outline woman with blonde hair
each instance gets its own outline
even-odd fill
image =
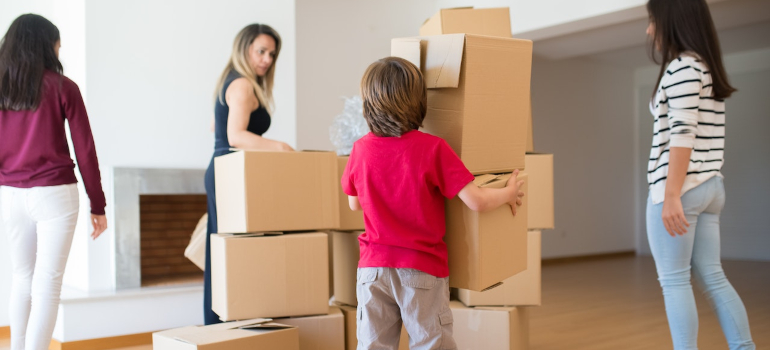
[[[292,147],[283,142],[265,138],[260,136],[267,131],[271,123],[270,113],[273,105],[272,91],[274,82],[275,66],[281,47],[280,35],[270,26],[263,24],[251,24],[242,29],[235,38],[231,57],[218,82],[216,90],[215,111],[212,126],[215,136],[214,153],[205,175],[205,186],[207,194],[208,216],[204,278],[204,321],[206,325],[221,322],[218,316],[211,308],[210,235],[217,232],[217,221],[214,158],[229,153],[231,148],[273,151],[293,151]]]

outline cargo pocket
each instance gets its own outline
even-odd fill
[[[356,295],[356,299],[358,303],[359,307],[363,304],[367,304],[370,300],[372,295],[371,289],[378,277],[378,268],[359,268],[357,271]]]
[[[358,304],[356,312],[356,323],[357,325],[356,334],[359,344],[370,344],[377,338],[377,330],[371,319],[369,319],[368,310],[371,308],[377,308],[378,301],[372,298],[372,290],[376,288],[375,282],[378,280],[378,268],[359,268],[357,271],[357,276],[356,291]]]
[[[407,287],[422,289],[431,289],[435,287],[438,278],[434,276],[416,269],[409,269],[403,268],[401,269],[397,269],[397,273],[401,281],[401,285]]]
[[[451,309],[448,309],[439,314],[439,322],[441,326],[441,343],[440,350],[453,350],[457,348],[457,346],[453,337],[453,315]]]
[[[373,282],[377,280],[378,272],[378,268],[359,268],[357,271],[357,284],[365,284]]]

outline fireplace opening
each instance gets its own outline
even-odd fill
[[[141,287],[180,284],[198,282],[203,282],[203,272],[184,255],[185,249],[189,243],[192,233],[201,217],[207,212],[206,195],[140,195],[140,244],[141,266]]]

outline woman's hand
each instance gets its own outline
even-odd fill
[[[105,215],[99,215],[91,214],[91,222],[94,230],[91,235],[92,239],[96,239],[106,230],[107,226],[107,220]]]
[[[278,151],[282,151],[291,152],[295,151],[291,146],[284,142],[277,141]]]
[[[674,238],[676,234],[683,235],[687,232],[689,225],[684,214],[681,199],[681,190],[683,186],[691,156],[692,149],[681,147],[671,147],[669,154],[669,161],[662,215],[662,219],[668,233]]]
[[[665,228],[672,237],[676,237],[676,234],[683,235],[687,232],[687,228],[690,226],[686,218],[683,209],[681,199],[680,197],[668,197],[664,200],[662,212],[662,218]]]

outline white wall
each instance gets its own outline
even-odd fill
[[[266,135],[296,145],[295,75],[296,53],[294,2],[277,0],[238,0],[189,2],[180,0],[156,1],[146,0],[123,2],[88,0],[86,6],[87,76],[89,111],[101,163],[118,166],[206,168],[213,152],[213,134],[208,130],[213,112],[213,95],[217,79],[229,57],[235,35],[244,26],[255,22],[268,23],[280,33],[285,44],[277,62],[275,94],[276,107],[271,128]]]
[[[420,25],[437,10],[434,0],[413,1],[409,0],[381,1],[377,0],[297,0],[297,126],[298,148],[303,149],[332,150],[333,146],[329,139],[329,128],[334,118],[343,111],[343,98],[359,94],[360,80],[367,66],[378,59],[390,55],[390,39],[418,35]]]
[[[536,58],[533,63],[532,84],[534,145],[537,152],[554,153],[555,209],[555,230],[544,230],[543,235],[543,257],[548,258],[595,254],[634,250],[634,192],[631,184],[634,178],[633,137],[634,123],[633,96],[633,71],[579,59],[552,61]]]
[[[284,44],[277,63],[275,92],[276,107],[271,128],[265,136],[296,144],[295,49],[294,2],[273,0],[253,1],[235,0],[196,3],[193,7],[186,1],[151,1],[109,2],[88,0],[86,4],[86,20],[88,108],[94,136],[105,180],[109,178],[110,166],[173,168],[206,168],[213,151],[213,134],[209,129],[213,111],[213,96],[216,82],[230,55],[235,35],[246,25],[257,22],[270,24],[281,34]],[[89,243],[87,236],[74,242],[73,251],[86,245],[88,254],[79,255],[70,261],[70,265],[79,266],[78,271],[88,270],[88,279],[70,285],[87,290],[114,289],[114,270],[105,267],[113,266],[114,231],[110,228],[98,241]]]
[[[769,110],[770,102],[767,97],[767,82],[770,78],[770,48],[727,55],[724,59],[729,81],[738,90],[726,103],[727,118],[725,162],[723,168],[727,201],[721,217],[721,255],[726,259],[770,261],[770,237],[767,233],[770,221],[767,211],[770,206],[770,181],[770,165],[767,161],[770,150],[770,140],[765,134],[770,128]],[[657,67],[639,68],[635,73],[635,80],[637,99],[643,101],[637,109],[639,156],[643,160],[639,163],[641,175],[645,173],[652,132],[652,119],[646,107],[657,73]],[[644,205],[636,209],[636,215],[641,218],[641,226],[637,226],[637,251],[642,254],[650,254],[644,223]],[[646,198],[646,179],[642,177],[636,182],[640,195],[636,202],[642,203]]]

